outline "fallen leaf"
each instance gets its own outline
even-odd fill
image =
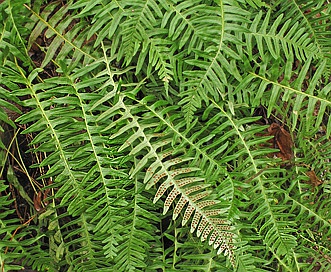
[[[276,153],[276,156],[282,159],[283,161],[290,160],[293,158],[293,147],[294,145],[291,136],[283,127],[276,123],[272,123],[268,129],[268,135],[270,135],[274,136],[273,142],[273,146],[274,148],[278,148],[280,151]]]
[[[309,178],[310,178],[310,182],[313,187],[315,187],[323,183],[320,179],[318,179],[316,175],[314,170],[310,170],[312,171],[309,171],[306,173]]]
[[[42,193],[40,190],[37,195],[36,193],[34,196],[34,206],[36,210],[36,211],[40,211],[42,208],[42,202],[41,204]]]

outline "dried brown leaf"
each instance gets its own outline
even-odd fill
[[[314,187],[315,187],[323,183],[316,175],[315,171],[314,170],[310,170],[312,171],[309,171],[306,173],[307,175],[310,179],[310,184]]]
[[[268,135],[270,135],[274,136],[273,142],[273,146],[274,148],[278,148],[280,151],[276,153],[277,157],[281,158],[283,161],[290,160],[293,158],[293,146],[294,146],[291,135],[286,131],[283,127],[276,123],[272,123],[268,129]]]

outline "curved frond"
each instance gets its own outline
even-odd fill
[[[203,101],[208,105],[208,97],[218,101],[225,98],[230,81],[236,80],[241,81],[241,76],[237,66],[236,62],[241,60],[241,48],[243,44],[237,36],[233,35],[233,31],[235,30],[241,33],[247,31],[245,24],[250,21],[247,18],[248,12],[236,5],[231,5],[231,0],[229,3],[225,2],[209,11],[220,15],[213,20],[219,22],[212,39],[203,47],[195,46],[193,57],[184,60],[187,66],[183,74],[183,81],[181,95],[183,97],[180,102],[186,108],[185,115],[188,124],[193,118],[194,108]],[[229,62],[228,57],[232,60]],[[208,22],[206,19],[204,22]]]
[[[133,177],[143,169],[147,169],[144,179],[144,183],[147,183],[147,189],[158,183],[161,183],[155,195],[154,203],[164,195],[166,191],[170,190],[164,203],[164,215],[168,210],[176,198],[179,198],[173,212],[173,219],[175,220],[186,205],[186,207],[182,224],[185,225],[193,215],[191,223],[191,232],[197,232],[197,236],[203,241],[207,239],[212,246],[220,253],[224,251],[229,257],[233,265],[235,265],[235,259],[233,251],[233,233],[228,231],[232,229],[226,219],[214,218],[214,217],[223,213],[222,209],[217,209],[217,201],[210,199],[210,191],[205,190],[207,186],[202,183],[203,179],[200,175],[201,170],[192,163],[194,159],[187,156],[182,148],[176,149],[171,147],[178,144],[171,141],[170,135],[176,131],[175,129],[169,130],[168,125],[171,129],[171,124],[167,123],[162,125],[164,129],[159,128],[159,122],[154,122],[154,119],[163,118],[164,114],[168,114],[176,107],[164,107],[166,101],[160,101],[150,105],[149,102],[154,97],[147,97],[141,101],[136,105],[126,105],[126,100],[131,100],[123,95],[119,95],[117,104],[113,107],[101,114],[99,120],[104,122],[119,113],[122,116],[105,128],[105,132],[116,126],[121,126],[117,128],[118,132],[112,135],[110,139],[116,139],[124,136],[126,140],[119,150],[131,149],[129,155],[137,158],[140,157],[139,162],[131,174]],[[144,117],[140,118],[133,116],[132,112],[144,112],[145,107],[152,109],[157,115],[154,117],[148,114]],[[158,132],[161,129],[162,133]]]

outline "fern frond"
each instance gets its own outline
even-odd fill
[[[111,38],[119,26],[119,24],[124,16],[124,7],[120,1],[109,1],[106,3],[103,1],[94,1],[92,4],[88,1],[82,0],[74,3],[69,7],[74,10],[78,10],[83,9],[75,16],[78,18],[82,17],[91,16],[92,18],[91,23],[92,25],[88,33],[87,38],[89,39],[97,33],[98,35],[97,39],[95,40],[94,47],[100,46],[102,40],[103,41],[107,39],[107,38]]]
[[[146,269],[154,263],[154,260],[148,258],[147,254],[150,252],[150,244],[152,244],[159,249],[160,244],[155,223],[158,223],[160,220],[157,215],[150,210],[150,201],[149,199],[150,195],[141,194],[143,188],[143,184],[140,184],[136,178],[135,183],[134,191],[132,191],[134,198],[122,208],[115,211],[111,217],[120,217],[115,228],[113,235],[117,235],[121,238],[118,239],[119,245],[116,249],[117,253],[114,259],[115,266],[114,267],[120,271],[136,271],[136,269]],[[124,217],[118,216],[123,212]],[[152,221],[155,224],[151,224]]]
[[[69,13],[69,6],[70,4],[62,6],[53,14],[50,13],[55,9],[56,9],[59,3],[55,2],[51,5],[46,6],[45,10],[39,14],[34,11],[27,4],[26,7],[38,20],[29,38],[29,43],[28,48],[30,48],[36,41],[38,37],[44,35],[49,44],[42,49],[47,52],[46,53],[42,61],[41,66],[43,68],[52,60],[58,60],[71,59],[69,63],[72,70],[84,56],[84,63],[87,64],[96,59],[90,53],[91,48],[87,44],[86,35],[87,29],[87,23],[82,21],[76,24],[74,16]],[[74,28],[70,27],[75,24]],[[51,16],[51,18],[47,17]]]
[[[118,56],[119,60],[124,56],[124,61],[128,64],[130,63],[133,56],[135,56],[143,41],[148,41],[149,37],[147,34],[147,30],[154,30],[155,26],[162,16],[162,13],[160,9],[158,4],[153,0],[146,1],[135,1],[128,11],[129,13],[125,13],[126,19],[120,26],[121,40],[121,45],[119,49]],[[149,59],[152,64],[154,67],[153,59]],[[148,44],[144,44],[145,51]],[[165,5],[164,3],[160,5]]]
[[[28,55],[27,47],[25,41],[28,34],[29,36],[28,30],[25,26],[26,22],[24,18],[25,10],[24,6],[23,6],[26,1],[22,0],[19,0],[14,2],[6,1],[1,3],[0,8],[1,13],[0,18],[1,22],[0,29],[1,34],[0,39],[0,46],[1,50],[0,57],[1,62],[8,57],[12,62],[13,60],[12,56],[14,56],[22,61],[25,66],[31,67],[31,61]]]
[[[284,206],[280,203],[278,203],[277,198],[273,199],[269,197],[272,195],[272,190],[267,189],[265,185],[262,189],[261,185],[260,188],[256,189],[256,193],[262,190],[259,196],[254,199],[252,203],[257,207],[253,213],[252,212],[252,217],[255,217],[254,223],[261,225],[259,232],[261,236],[265,237],[265,242],[270,248],[274,254],[279,260],[286,259],[286,262],[291,262],[293,257],[293,250],[297,244],[296,238],[294,235],[295,230],[294,215],[287,212],[283,212]]]
[[[169,29],[169,38],[173,41],[178,41],[178,49],[181,50],[188,43],[187,51],[189,55],[193,48],[197,48],[202,49],[202,41],[209,43],[215,41],[215,35],[218,36],[221,29],[221,19],[218,7],[205,5],[201,0],[195,0],[193,1],[186,1],[175,6],[173,5],[169,5],[167,10],[163,17],[161,27]],[[208,28],[203,27],[204,24],[208,24]],[[194,15],[199,14],[199,17]]]
[[[307,136],[317,132],[325,114],[326,115],[331,104],[330,97],[330,83],[324,86],[322,82],[323,73],[326,66],[326,61],[321,61],[318,68],[306,90],[302,90],[307,71],[311,64],[311,59],[308,59],[296,79],[292,84],[292,86],[284,85],[276,81],[271,80],[264,76],[261,76],[253,73],[249,75],[238,85],[237,90],[241,90],[243,88],[254,89],[259,88],[256,96],[251,103],[256,106],[267,103],[264,101],[260,101],[261,96],[268,97],[268,113],[270,114],[277,105],[280,98],[284,101],[290,103],[293,112],[292,117],[292,125],[294,129],[300,119],[302,123],[301,129]],[[327,127],[327,135],[330,135],[331,131]],[[317,92],[319,85],[323,86],[321,90]],[[319,113],[317,116],[314,112],[317,109]],[[272,88],[269,87],[271,84]]]
[[[197,236],[203,241],[207,239],[214,248],[218,250],[218,255],[225,250],[225,255],[228,255],[232,264],[235,265],[235,259],[232,246],[233,240],[233,233],[229,232],[231,228],[226,220],[214,217],[223,213],[222,209],[216,209],[211,207],[217,206],[217,201],[209,199],[210,191],[205,190],[206,186],[198,182],[203,180],[199,175],[200,168],[192,166],[192,158],[184,156],[182,149],[175,150],[171,148],[167,128],[160,130],[164,132],[160,134],[155,134],[159,122],[152,122],[155,117],[145,114],[148,119],[135,117],[131,112],[144,111],[145,105],[157,113],[157,117],[162,117],[176,107],[163,108],[164,102],[160,101],[149,106],[149,101],[153,97],[147,97],[135,106],[125,104],[126,96],[120,94],[117,105],[111,108],[101,115],[99,119],[105,122],[104,118],[110,118],[117,114],[122,114],[118,120],[105,128],[107,132],[115,126],[121,126],[117,128],[118,132],[112,135],[110,139],[115,139],[119,137],[124,137],[127,139],[120,149],[121,151],[131,146],[130,156],[142,156],[139,162],[133,171],[131,175],[134,176],[143,168],[147,168],[143,183],[147,183],[147,188],[151,188],[155,184],[162,182],[154,198],[154,203],[163,196],[166,191],[172,187],[164,203],[164,215],[179,195],[180,197],[173,211],[173,219],[175,220],[186,204],[188,205],[184,214],[183,223],[184,226],[194,213],[191,224],[191,232],[197,232]]]
[[[159,78],[163,80],[166,84],[173,79],[173,71],[174,61],[171,57],[171,52],[175,50],[174,46],[173,46],[171,41],[153,36],[162,33],[162,29],[155,29],[149,33],[148,43],[144,45],[137,61],[136,73],[138,73],[142,68],[146,69],[144,65],[148,60],[149,64],[146,72],[148,77],[150,77],[152,73],[152,69],[157,69]]]
[[[292,59],[294,54],[301,62],[311,57],[318,58],[320,53],[318,48],[304,28],[296,20],[290,19],[286,21],[283,20],[284,15],[282,12],[276,19],[272,18],[272,11],[270,9],[266,15],[261,11],[255,16],[250,28],[250,33],[245,33],[248,55],[252,61],[254,52],[253,48],[257,47],[259,56],[261,57],[262,61],[266,62],[265,53],[266,52],[270,53],[273,58],[277,59],[283,55],[287,59]],[[269,22],[272,19],[272,24]],[[254,36],[255,43],[253,40]]]
[[[40,270],[46,270],[55,271],[55,267],[51,257],[42,249],[43,244],[43,233],[35,237],[32,234],[39,231],[37,227],[31,226],[28,227],[30,220],[25,223],[21,223],[13,215],[14,210],[10,208],[14,200],[9,198],[10,194],[7,193],[9,185],[5,185],[4,180],[0,180],[0,190],[1,194],[0,199],[1,206],[0,213],[1,234],[0,257],[1,261],[0,266],[3,271],[15,271],[24,269],[24,265],[28,264],[29,265]],[[14,262],[19,259],[24,255],[24,258],[21,265]]]
[[[0,254],[6,269],[18,269],[17,263],[37,271],[108,271],[112,269],[120,271],[173,271],[180,270],[211,271],[271,271],[330,270],[330,160],[330,38],[330,6],[323,1],[261,1],[161,0],[113,1],[109,0],[33,1],[17,0],[0,3],[0,80],[0,124],[5,131],[17,127],[23,129],[30,146],[9,144],[4,140],[0,152],[2,159],[0,194],[2,234]],[[281,135],[266,136],[269,124],[275,122],[290,130],[284,140],[293,142],[293,160],[284,162],[272,155],[284,151]],[[14,175],[15,164],[24,161],[22,154],[28,147],[32,153],[32,168],[22,167],[29,180],[27,184]],[[30,207],[21,223],[13,208],[22,199],[27,199]],[[18,192],[15,199],[8,191]],[[10,142],[20,141],[18,136]]]
[[[18,220],[7,220],[7,216],[15,212],[9,208],[13,200],[10,200],[8,196],[4,194],[6,190],[9,186],[5,185],[3,179],[0,182],[0,188],[1,196],[0,194],[1,211],[0,215],[1,231],[1,235],[2,239],[0,252],[1,264],[1,268],[6,271],[10,269],[13,270],[21,270],[23,266],[15,265],[9,265],[13,260],[18,257],[20,253],[17,249],[16,252],[11,252],[12,248],[11,247],[15,248],[18,244],[15,239],[11,242],[12,235],[19,224]],[[16,225],[13,224],[16,223]]]
[[[284,15],[284,20],[290,19],[294,22],[298,22],[300,28],[304,28],[306,33],[311,36],[314,41],[315,45],[318,49],[318,54],[321,55],[320,59],[325,59],[329,68],[331,64],[331,55],[329,49],[331,44],[330,41],[330,37],[329,28],[331,23],[329,14],[330,10],[330,3],[325,4],[325,1],[320,0],[318,1],[313,1],[309,2],[305,1],[289,1],[285,4],[280,1],[275,2],[273,7],[280,7],[278,14],[283,13]],[[304,38],[301,40],[305,40],[308,38]]]
[[[218,7],[213,8],[213,10],[206,9],[212,13],[217,12],[219,15],[218,22],[221,23],[217,27],[212,39],[206,44],[206,48],[198,46],[193,50],[194,55],[190,58],[184,60],[187,66],[183,74],[183,82],[181,87],[184,92],[181,92],[183,97],[180,102],[187,110],[185,111],[187,123],[194,118],[192,114],[194,109],[191,105],[198,104],[203,101],[208,105],[209,101],[208,96],[218,102],[226,97],[227,89],[230,85],[229,81],[237,80],[241,82],[241,76],[236,61],[242,60],[239,51],[243,44],[238,37],[233,35],[232,32],[235,29],[240,32],[246,32],[245,24],[248,22],[247,16],[249,13],[235,4],[231,5],[231,1],[228,3],[223,3]],[[231,61],[227,60],[229,56]]]
[[[91,95],[84,92],[84,84],[79,82],[75,83],[74,78],[79,76],[84,77],[91,69],[79,70],[72,76],[67,75],[56,82],[62,82],[61,91],[57,93],[52,79],[36,85],[31,83],[37,76],[39,70],[36,70],[26,78],[27,89],[17,95],[31,95],[30,99],[26,101],[26,106],[36,107],[27,114],[20,117],[22,123],[36,121],[25,133],[33,132],[38,133],[32,143],[37,146],[36,151],[49,153],[48,159],[40,163],[40,167],[49,167],[49,171],[45,174],[43,178],[54,178],[54,182],[48,187],[57,189],[54,199],[62,199],[55,208],[66,207],[68,217],[73,217],[69,224],[65,224],[57,229],[63,238],[63,242],[68,258],[78,271],[87,269],[92,270],[109,266],[108,261],[100,250],[107,241],[106,226],[110,227],[111,217],[113,210],[111,203],[117,199],[117,193],[109,191],[109,187],[118,186],[116,179],[126,178],[125,174],[110,165],[119,165],[108,158],[111,151],[105,146],[107,139],[100,136],[100,130],[92,129],[95,119],[90,109],[94,103],[102,99],[102,95]],[[77,225],[84,227],[77,232],[70,232]],[[90,262],[84,261],[88,255],[94,261]],[[95,232],[100,233],[97,239],[93,238]],[[100,62],[92,68],[97,69]],[[109,78],[103,78],[104,82]],[[92,103],[86,104],[86,100]],[[68,201],[74,199],[73,203]]]

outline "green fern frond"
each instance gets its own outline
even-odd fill
[[[131,202],[128,202],[123,208],[115,210],[111,216],[114,217],[119,217],[119,219],[116,223],[114,234],[119,236],[118,240],[119,244],[116,249],[116,255],[114,259],[116,269],[120,271],[134,271],[137,269],[146,269],[154,263],[154,260],[147,258],[147,254],[151,254],[150,244],[154,244],[154,247],[159,248],[160,242],[157,234],[157,230],[155,226],[160,220],[156,213],[153,213],[150,208],[150,201],[149,199],[150,195],[141,194],[144,186],[135,179],[135,186],[132,193],[134,197]],[[122,212],[125,217],[123,218],[119,216]],[[150,224],[152,220],[154,224]]]
[[[107,266],[108,261],[104,257],[102,251],[96,250],[103,247],[103,243],[108,240],[106,235],[100,235],[97,240],[93,238],[93,231],[104,233],[108,230],[98,222],[101,218],[106,218],[107,222],[100,220],[109,227],[110,216],[112,212],[111,203],[116,200],[116,194],[109,192],[108,186],[114,186],[116,179],[125,177],[125,174],[110,165],[118,165],[107,157],[110,153],[105,145],[107,139],[100,137],[100,130],[95,130],[90,127],[96,121],[89,109],[93,106],[91,99],[97,103],[102,97],[101,95],[89,95],[84,93],[84,84],[73,82],[77,75],[84,76],[83,70],[78,70],[76,75],[68,76],[57,81],[62,83],[61,92],[56,92],[55,86],[51,79],[37,85],[32,84],[39,70],[37,68],[26,80],[27,89],[23,92],[19,92],[18,95],[30,95],[32,99],[26,100],[26,105],[36,109],[18,118],[22,123],[36,121],[25,133],[33,132],[38,133],[32,143],[37,146],[36,151],[49,153],[48,159],[41,163],[40,167],[49,167],[49,171],[42,177],[47,178],[54,178],[54,183],[48,187],[57,189],[54,199],[61,199],[58,208],[65,206],[68,212],[67,216],[72,217],[71,223],[57,227],[65,244],[65,251],[72,263],[78,270],[91,269],[97,267]],[[87,263],[83,261],[87,257],[86,253],[94,260],[99,259],[100,264],[96,263]],[[78,225],[83,226],[81,230],[72,233],[70,230]],[[75,199],[68,206],[69,199]],[[94,201],[100,197],[104,195],[100,201]],[[85,74],[89,72],[89,69],[85,69]],[[91,101],[89,106],[85,101]],[[98,192],[94,191],[99,188]],[[103,236],[102,240],[98,239]]]
[[[15,271],[24,269],[24,265],[28,264],[29,265],[40,270],[46,270],[55,271],[54,265],[51,257],[42,248],[43,244],[43,237],[46,236],[42,234],[35,237],[33,236],[33,232],[38,232],[38,228],[31,226],[28,227],[28,224],[23,224],[13,216],[14,210],[10,208],[15,200],[9,198],[10,194],[7,193],[9,185],[5,185],[4,180],[0,180],[0,190],[1,194],[0,199],[1,207],[0,214],[1,236],[0,256],[1,262],[0,266],[3,271]],[[23,254],[24,258],[20,265],[15,261],[21,258]]]
[[[120,59],[124,56],[124,60],[128,65],[131,61],[132,57],[134,57],[140,48],[143,41],[148,41],[149,37],[147,33],[148,30],[154,30],[155,26],[162,16],[162,12],[157,3],[153,0],[149,0],[147,1],[135,1],[133,5],[130,6],[125,13],[126,19],[120,26],[121,39],[120,43],[121,43],[118,54],[118,58]],[[152,64],[154,67],[153,59],[149,59]],[[143,44],[146,51],[147,44]]]
[[[23,5],[25,4],[26,0],[19,0],[14,2],[9,1],[5,1],[1,3],[0,8],[1,13],[0,18],[1,22],[0,29],[1,34],[0,39],[0,46],[1,50],[0,57],[1,62],[9,57],[12,62],[13,60],[12,55],[19,59],[27,66],[31,66],[31,61],[28,55],[27,47],[25,41],[28,34],[29,36],[28,30],[25,26],[26,22],[24,15],[26,10]]]
[[[215,42],[215,35],[218,36],[221,29],[221,19],[218,7],[204,4],[202,0],[195,0],[193,1],[189,1],[183,2],[178,5],[169,5],[168,8],[163,17],[161,27],[169,29],[169,38],[173,41],[178,41],[177,46],[180,51],[188,43],[187,51],[189,55],[193,48],[201,48],[202,44],[202,41],[209,42]],[[209,28],[203,28],[202,24],[208,24]],[[200,16],[194,16],[198,14]]]
[[[108,38],[110,39],[118,28],[121,21],[124,16],[124,7],[121,1],[109,1],[106,3],[103,1],[95,1],[92,3],[86,0],[82,0],[74,3],[70,7],[71,9],[76,10],[82,10],[76,16],[77,18],[89,16],[92,18],[91,23],[92,24],[87,36],[88,40],[97,33],[98,36],[94,44],[94,48],[100,45],[102,41],[106,40]]]
[[[232,229],[225,225],[227,221],[214,218],[215,215],[226,215],[227,209],[212,209],[217,206],[217,202],[208,198],[209,192],[205,190],[206,186],[199,183],[204,179],[199,176],[200,169],[190,165],[201,165],[208,169],[206,161],[217,161],[216,156],[222,156],[227,144],[225,144],[210,157],[207,156],[210,146],[202,147],[204,143],[212,139],[214,135],[219,134],[228,126],[237,130],[229,130],[217,143],[218,147],[222,141],[226,142],[230,137],[239,136],[245,148],[235,156],[227,156],[233,160],[247,152],[249,160],[253,163],[252,167],[246,169],[247,174],[252,171],[256,171],[265,161],[255,159],[265,151],[252,152],[250,147],[266,140],[255,141],[254,138],[247,141],[244,139],[253,133],[251,132],[241,132],[243,125],[250,123],[258,118],[247,118],[247,120],[241,120],[236,124],[232,118],[218,106],[219,114],[212,118],[205,128],[212,129],[215,120],[224,125],[220,127],[216,126],[211,132],[212,137],[207,137],[196,143],[194,139],[200,135],[201,131],[193,134],[191,139],[178,129],[185,126],[185,122],[177,122],[176,114],[172,114],[172,119],[170,123],[164,115],[169,113],[171,108],[175,111],[176,107],[162,108],[167,103],[160,101],[149,106],[149,102],[154,97],[147,97],[135,105],[125,106],[126,96],[120,94],[116,104],[100,116],[100,121],[106,118],[111,118],[117,114],[122,116],[106,128],[106,132],[116,127],[117,132],[111,138],[125,137],[125,142],[119,150],[123,150],[131,146],[130,156],[142,156],[132,174],[133,175],[146,168],[145,181],[148,189],[155,184],[161,182],[154,199],[155,203],[168,189],[172,188],[164,202],[164,214],[176,198],[180,197],[173,211],[174,221],[187,204],[182,223],[184,226],[193,215],[191,223],[191,232],[197,231],[197,236],[203,241],[207,239],[220,253],[224,250],[229,254],[230,260],[234,263],[234,257],[231,244],[233,233],[226,231]],[[175,134],[191,146],[187,154],[199,152],[204,157],[205,162],[198,162],[187,156],[182,156],[183,152],[181,143],[175,151],[168,145],[179,145],[175,142],[171,142],[169,136],[170,132]],[[142,118],[135,117],[130,112],[143,112],[146,106],[155,116],[146,113],[148,123]],[[154,121],[155,117],[163,122],[163,133],[157,133],[159,122]],[[211,173],[215,169],[213,165],[207,172]],[[231,211],[236,213],[233,217],[237,217],[239,212]],[[264,128],[259,128],[256,132]],[[223,193],[228,197],[230,195]]]
[[[148,60],[149,64],[147,67],[147,71],[146,72],[148,77],[150,77],[152,73],[152,70],[157,69],[159,78],[163,80],[166,84],[173,79],[173,72],[174,60],[170,58],[171,52],[175,50],[174,46],[172,46],[172,42],[168,40],[157,37],[160,33],[164,32],[160,29],[158,30],[154,30],[149,33],[149,39],[148,37],[149,42],[144,45],[137,61],[137,65],[136,74],[143,68],[145,69],[145,64]],[[152,37],[155,35],[156,37]]]
[[[0,218],[1,230],[1,236],[2,238],[0,254],[1,262],[1,268],[6,271],[10,270],[21,270],[23,266],[15,265],[10,265],[13,260],[19,256],[19,250],[16,250],[16,252],[11,252],[12,248],[11,247],[15,248],[15,246],[19,246],[15,239],[14,241],[11,241],[12,235],[19,224],[18,220],[7,220],[7,216],[15,212],[9,208],[13,200],[10,200],[8,196],[4,194],[9,186],[5,185],[2,179],[0,182],[0,190],[1,194],[0,198],[1,208]],[[12,224],[16,222],[16,225]]]
[[[308,165],[310,165],[313,170],[320,171],[315,174],[320,177],[324,180],[327,180],[328,170],[331,166],[329,159],[330,155],[330,146],[331,144],[327,136],[323,136],[318,138],[316,137],[309,140],[299,139],[301,150],[298,150],[297,153],[301,153],[304,155],[302,156],[306,161]],[[319,170],[323,169],[324,173]],[[302,162],[299,159],[298,162]]]
[[[270,9],[266,15],[261,11],[255,16],[250,28],[250,33],[245,33],[248,54],[251,60],[253,57],[253,48],[257,47],[259,57],[266,63],[265,52],[269,52],[274,59],[278,59],[283,54],[286,59],[292,59],[293,54],[295,53],[296,57],[301,61],[305,60],[310,57],[317,57],[320,53],[318,48],[303,27],[296,20],[290,19],[286,21],[283,20],[284,15],[282,12],[276,19],[272,18],[272,25],[270,22],[272,16],[272,12]],[[255,43],[253,40],[254,36]]]
[[[220,17],[216,20],[220,23],[215,30],[217,30],[212,39],[206,44],[206,48],[195,46],[193,51],[194,56],[188,59],[184,59],[187,66],[183,74],[184,79],[181,87],[184,91],[182,93],[183,97],[180,103],[188,109],[185,111],[187,123],[194,118],[192,114],[194,109],[190,105],[194,101],[198,102],[203,101],[208,105],[208,97],[218,101],[226,97],[227,89],[230,84],[229,81],[237,80],[241,81],[241,76],[236,62],[241,60],[241,49],[243,42],[231,33],[235,29],[240,32],[246,32],[245,24],[248,22],[247,16],[250,13],[231,2],[223,3],[209,12],[218,12]],[[227,60],[230,56],[231,61]],[[208,20],[203,21],[208,22]]]
[[[157,112],[158,116],[162,117],[175,107],[163,108],[164,102],[160,101],[151,105],[147,102],[153,98],[148,96],[135,106],[130,105],[126,106],[125,101],[127,98],[123,95],[119,95],[119,99],[116,105],[108,110],[100,116],[100,122],[104,118],[108,118],[121,113],[121,117],[105,129],[109,131],[115,126],[119,126],[116,133],[111,136],[111,140],[120,137],[126,137],[125,142],[119,150],[123,150],[131,146],[130,156],[142,156],[131,175],[134,176],[142,169],[147,169],[143,183],[147,183],[147,188],[151,188],[156,183],[162,182],[154,198],[154,203],[163,196],[168,189],[172,187],[164,203],[164,214],[168,211],[175,199],[180,196],[173,212],[173,219],[175,220],[186,204],[188,205],[184,214],[183,223],[184,226],[194,213],[191,224],[191,232],[197,231],[197,235],[203,241],[208,238],[209,244],[218,249],[218,253],[225,251],[233,265],[235,265],[235,259],[232,246],[233,238],[233,233],[227,231],[232,228],[226,225],[228,221],[213,217],[224,212],[220,209],[213,209],[212,207],[217,205],[217,201],[209,199],[210,191],[205,190],[206,186],[198,182],[202,180],[199,176],[199,168],[190,165],[193,158],[179,155],[184,151],[176,150],[172,150],[167,132],[168,128],[162,129],[163,133],[159,134],[155,134],[159,122],[154,122],[155,117],[147,113],[146,116],[149,119],[135,117],[131,112],[144,111],[145,105]]]
[[[284,101],[290,103],[293,112],[292,117],[292,124],[293,128],[297,125],[298,118],[303,122],[300,129],[307,135],[311,135],[317,132],[325,114],[326,115],[331,104],[329,92],[331,85],[329,84],[323,86],[322,79],[326,66],[326,61],[319,62],[319,68],[313,76],[310,84],[306,90],[302,90],[307,71],[311,64],[311,59],[308,59],[298,75],[295,81],[289,86],[253,73],[249,75],[238,85],[237,89],[238,91],[243,88],[247,88],[251,90],[258,88],[258,91],[252,102],[246,102],[251,103],[255,106],[266,103],[266,101],[260,101],[260,98],[267,95],[268,99],[268,111],[269,115],[275,108],[280,98]],[[316,90],[319,85],[322,85],[321,91],[317,92]],[[316,116],[314,112],[318,107],[319,114]],[[327,127],[327,135],[330,135],[331,131]]]
[[[95,59],[90,52],[91,48],[87,44],[86,35],[87,29],[87,23],[82,21],[76,24],[74,16],[68,12],[70,4],[61,7],[53,14],[54,9],[57,9],[58,3],[54,1],[53,5],[49,5],[39,14],[32,10],[30,7],[26,6],[30,11],[38,20],[29,38],[29,43],[28,48],[31,48],[32,44],[37,43],[37,38],[43,35],[49,44],[41,50],[46,51],[40,67],[44,68],[52,60],[58,60],[71,59],[70,66],[72,70],[79,62],[84,56],[84,64],[89,63]],[[70,26],[74,24],[74,29]],[[51,18],[47,17],[51,16]]]
[[[185,97],[179,101],[179,105],[182,105],[185,114],[185,118],[187,126],[193,122],[194,116],[195,111],[199,108],[201,108],[202,103],[201,98],[198,94],[195,89],[191,89],[180,93],[180,97]]]
[[[281,259],[285,258],[287,262],[291,262],[291,258],[293,258],[293,250],[297,244],[296,238],[294,235],[295,229],[295,225],[294,220],[290,217],[294,218],[294,215],[283,211],[284,207],[279,203],[277,203],[277,198],[271,199],[272,191],[266,190],[265,186],[260,193],[261,197],[256,197],[252,203],[258,207],[252,214],[252,217],[255,217],[254,223],[261,225],[259,232],[261,236],[265,237],[265,241],[272,251],[277,258]]]
[[[274,7],[280,7],[278,13],[284,13],[284,20],[290,19],[294,22],[298,22],[300,27],[304,28],[306,33],[311,36],[315,43],[315,45],[318,49],[318,53],[322,56],[320,57],[326,60],[328,68],[331,64],[331,55],[328,48],[330,47],[330,37],[329,28],[331,23],[329,13],[331,5],[328,2],[326,5],[325,1],[319,0],[321,1],[314,1],[310,2],[304,1],[289,1],[285,4],[281,1],[274,2]]]

